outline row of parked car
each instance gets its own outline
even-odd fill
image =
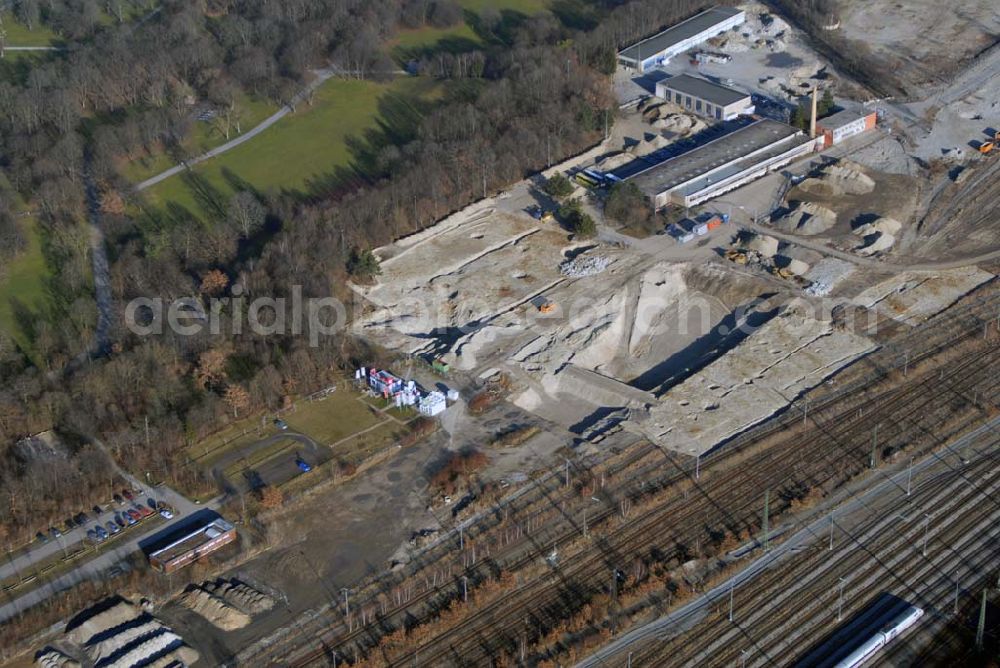
[[[163,503],[159,503],[150,498],[147,505],[135,504],[130,508],[114,513],[113,520],[109,521],[103,526],[99,522],[92,528],[87,531],[87,541],[93,544],[100,543],[130,526],[134,525],[157,512],[166,519],[172,519],[174,515],[171,509]]]
[[[98,505],[93,506],[93,518],[86,512],[81,512],[65,520],[64,527],[67,532],[86,525],[94,519],[97,525],[87,531],[87,539],[93,543],[100,542],[128,527],[157,512],[167,519],[173,519],[173,511],[169,507],[150,498],[145,505],[136,501],[136,495],[130,489],[124,489],[119,493],[112,494],[114,503],[120,506],[130,504],[132,506],[116,512],[111,505],[105,509]],[[57,539],[63,536],[63,532],[53,525],[47,532],[38,532],[35,539],[40,543],[46,543],[50,539]],[[112,519],[102,524],[100,517],[104,512],[113,512]],[[140,495],[142,490],[135,490]]]

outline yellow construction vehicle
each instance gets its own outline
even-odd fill
[[[996,147],[996,142],[992,141],[981,142],[978,149],[981,154],[988,154],[992,152]]]
[[[747,262],[747,258],[746,254],[741,251],[732,249],[726,251],[725,256],[728,260],[741,265],[745,265]]]

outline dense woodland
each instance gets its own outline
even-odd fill
[[[464,53],[424,54],[416,65],[422,75],[450,80],[446,97],[396,132],[363,142],[364,173],[330,175],[339,186],[302,197],[246,190],[229,200],[213,202],[209,221],[153,215],[116,169],[126,158],[155,147],[177,150],[191,123],[191,98],[225,106],[242,94],[265,95],[281,103],[292,99],[316,68],[333,66],[353,77],[379,77],[396,67],[383,43],[402,27],[449,25],[468,18],[452,0],[165,0],[152,7],[151,0],[13,0],[15,14],[25,23],[38,21],[59,33],[67,51],[27,67],[8,66],[0,83],[0,164],[6,183],[0,197],[0,263],[24,244],[16,218],[22,201],[36,215],[50,272],[47,312],[25,323],[32,348],[23,350],[0,334],[0,444],[9,444],[0,461],[0,488],[19,503],[0,504],[0,525],[8,534],[31,534],[89,495],[106,495],[107,477],[90,440],[97,439],[127,468],[191,488],[208,485],[180,455],[186,443],[204,437],[237,416],[280,406],[287,396],[308,392],[327,383],[346,364],[376,354],[348,336],[328,337],[312,348],[304,336],[134,336],[119,324],[125,303],[136,297],[204,297],[227,294],[237,285],[247,297],[289,295],[295,285],[307,296],[347,296],[348,266],[358,266],[359,252],[433,224],[440,217],[597,142],[615,114],[610,82],[616,48],[702,9],[705,3],[688,0],[619,0],[555,2],[552,11],[533,17],[487,10],[474,19],[485,46]],[[111,262],[111,290],[117,317],[106,346],[92,348],[97,317],[91,281],[88,210],[99,210]],[[11,446],[22,437],[51,428],[64,435],[71,450],[45,473]]]

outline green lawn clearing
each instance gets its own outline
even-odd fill
[[[386,418],[379,415],[363,402],[358,400],[358,394],[346,387],[341,387],[324,399],[313,401],[299,401],[294,411],[287,413],[283,416],[291,429],[308,435],[321,444],[329,445],[377,424]]]
[[[464,22],[445,28],[430,26],[400,31],[388,45],[391,53],[396,60],[402,62],[428,54],[441,51],[456,53],[472,50],[482,46],[482,39],[468,22]],[[459,5],[468,12],[477,15],[487,8],[495,9],[500,12],[509,11],[531,16],[548,8],[551,0],[459,0]]]
[[[189,180],[180,175],[168,179],[145,191],[150,205],[154,207],[179,206],[200,218],[208,211],[206,200],[225,202],[237,190],[251,187],[261,192],[282,191],[313,193],[342,184],[345,179],[356,178],[365,166],[357,164],[358,150],[366,146],[368,131],[393,130],[393,126],[414,123],[419,116],[415,103],[433,98],[440,88],[435,82],[411,77],[402,77],[390,83],[352,80],[332,79],[319,88],[311,105],[302,104],[295,113],[284,118],[250,141],[195,167],[192,171],[198,182],[202,194],[199,198]]]
[[[189,136],[184,139],[181,148],[185,155],[196,156],[238,137],[235,127],[231,128],[228,140],[220,124],[213,121],[195,121]],[[161,150],[146,156],[140,157],[122,166],[120,170],[123,176],[133,182],[140,182],[164,171],[176,165],[175,159],[166,152]],[[245,132],[259,124],[279,109],[279,105],[270,100],[241,95],[235,106],[239,112],[240,129]]]
[[[29,30],[27,26],[15,21],[11,12],[0,12],[0,21],[2,28],[6,33],[6,46],[50,46],[59,39],[51,29],[39,23]]]
[[[8,334],[23,348],[27,349],[29,342],[20,327],[15,316],[14,300],[18,301],[26,307],[29,313],[36,313],[44,308],[46,299],[45,282],[49,272],[42,252],[40,233],[32,217],[26,217],[25,231],[28,241],[27,249],[14,258],[0,273],[0,330]]]

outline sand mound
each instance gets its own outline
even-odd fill
[[[775,259],[777,266],[787,270],[797,276],[803,276],[811,269],[809,264],[801,260],[784,256],[776,256]]]
[[[194,587],[184,594],[180,600],[181,604],[203,617],[215,626],[224,630],[233,630],[245,627],[251,622],[251,616],[268,611],[274,606],[274,600],[268,595],[237,580],[221,580],[221,579]]]
[[[628,153],[623,152],[619,152],[603,157],[598,163],[603,171],[609,171],[622,166],[630,162],[634,159],[634,156]]]
[[[665,102],[661,102],[647,106],[643,113],[643,119],[648,123],[654,122],[660,118],[665,106]]]
[[[804,202],[798,204],[788,215],[778,220],[776,224],[782,231],[811,235],[822,233],[831,228],[836,222],[836,213],[820,204],[809,202]]]
[[[200,588],[193,588],[180,598],[180,603],[222,630],[231,631],[247,626],[251,620],[250,616],[230,605],[224,600]]]
[[[190,666],[199,660],[199,653],[184,643],[182,638],[150,614],[124,599],[120,599],[105,609],[85,619],[80,623],[67,628],[66,639],[82,648],[92,662],[105,668],[126,668],[137,665],[150,666],[174,665],[178,661]]]
[[[883,252],[888,250],[894,245],[895,237],[890,234],[878,232],[865,236],[864,243],[856,248],[858,254],[865,256],[869,256],[879,252]]]
[[[857,235],[866,237],[876,233],[892,235],[894,236],[898,234],[902,227],[901,223],[894,219],[886,217],[882,217],[873,222],[857,227],[852,231]]]
[[[74,659],[53,648],[47,648],[36,656],[36,664],[43,668],[79,668],[81,664]]]
[[[271,610],[275,603],[274,598],[238,580],[231,580],[220,580],[202,585],[203,589],[224,600],[231,605],[250,615],[255,615]]]
[[[835,187],[835,186],[826,180],[821,178],[810,177],[798,184],[797,189],[814,196],[825,197],[833,197],[842,194]]]
[[[858,195],[870,193],[874,190],[875,184],[874,180],[862,172],[860,166],[850,162],[844,162],[826,168],[820,176],[808,178],[797,186],[800,190],[815,196],[830,197],[845,195]]]
[[[745,242],[745,247],[749,250],[755,251],[762,256],[770,258],[777,254],[779,243],[777,239],[773,237],[765,235],[753,235]]]
[[[866,194],[872,192],[876,182],[851,163],[841,163],[843,164],[831,166],[827,171],[827,180],[833,182],[840,191],[845,194]]]
[[[699,132],[707,127],[704,121],[696,117],[685,114],[678,113],[674,113],[665,116],[658,121],[656,127],[660,129],[668,131],[675,134],[685,136]]]

